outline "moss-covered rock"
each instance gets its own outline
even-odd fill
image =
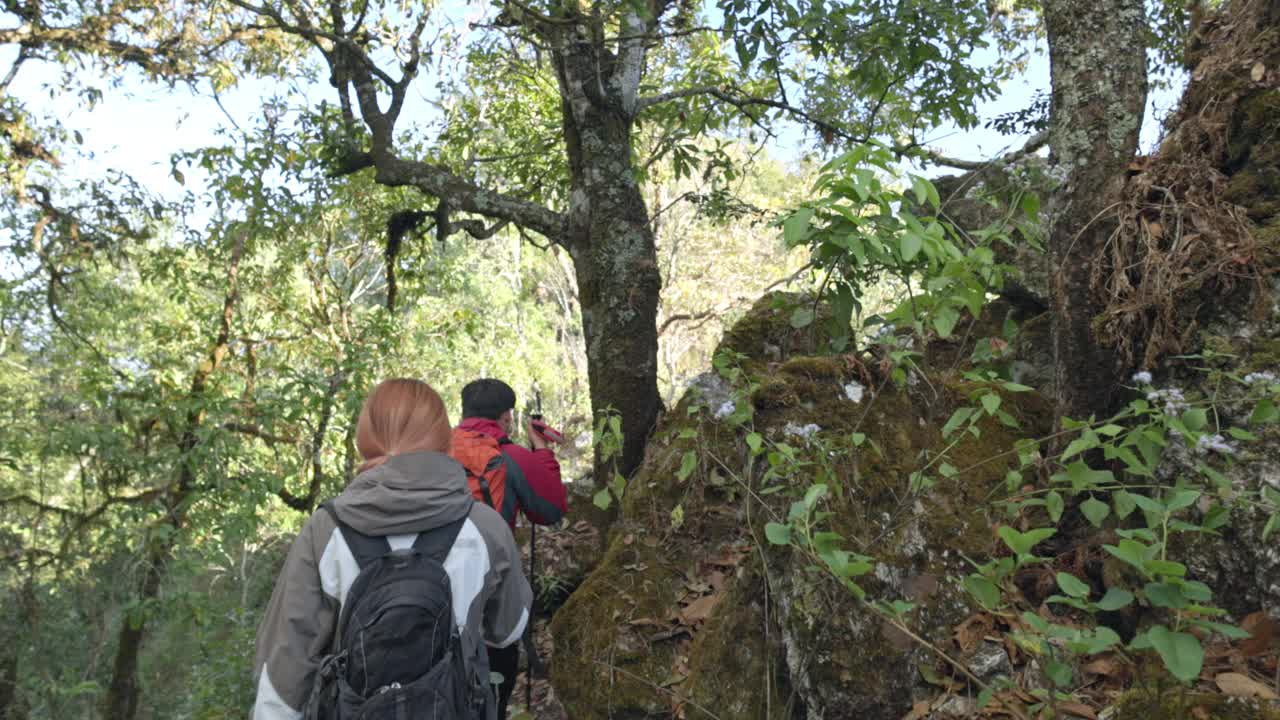
[[[629,485],[603,561],[556,615],[552,626],[556,651],[552,682],[572,718],[649,717],[789,718],[802,710],[811,718],[898,718],[912,705],[921,664],[936,662],[926,649],[870,611],[805,552],[764,543],[766,523],[787,516],[788,508],[819,477],[832,488],[819,509],[828,515],[819,528],[840,534],[847,549],[874,558],[874,571],[859,580],[872,599],[913,601],[907,623],[924,637],[941,635],[972,610],[958,582],[968,567],[964,557],[984,558],[996,548],[983,502],[1009,469],[1004,462],[982,462],[1010,448],[1017,434],[995,423],[983,423],[980,434],[957,443],[945,461],[963,471],[922,491],[911,489],[910,474],[933,460],[924,451],[942,447],[939,428],[976,387],[943,374],[923,376],[914,388],[865,387],[874,369],[870,358],[792,355],[764,358],[763,345],[780,342],[809,351],[818,346],[795,335],[784,308],[763,301],[727,335],[723,345],[746,356],[747,373],[731,396],[722,379],[706,378],[671,411],[651,442],[646,463]],[[1045,431],[1048,405],[1033,393],[1006,394],[1004,404],[1030,435]],[[752,456],[744,439],[748,431],[795,451],[798,464],[772,474],[764,457]],[[733,426],[726,405],[752,404],[752,427]]]
[[[731,349],[753,361],[778,361],[785,357],[811,355],[824,349],[831,338],[826,323],[831,317],[830,307],[823,303],[815,304],[813,296],[795,293],[773,292],[761,297],[744,316],[727,331],[716,351]],[[792,320],[796,310],[809,310],[815,312],[813,321],[799,328],[793,326]]]
[[[1112,716],[1112,720],[1280,720],[1280,703],[1179,690],[1136,689],[1126,693],[1116,705],[1116,711]]]

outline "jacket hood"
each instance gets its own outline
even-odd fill
[[[422,451],[393,456],[381,465],[359,474],[331,504],[341,521],[360,532],[372,536],[418,533],[453,522],[469,512],[473,501],[468,489],[465,471],[461,465],[444,453]]]
[[[495,420],[479,417],[473,417],[462,420],[457,429],[479,432],[493,438],[498,439],[507,437],[507,434],[500,424]]]

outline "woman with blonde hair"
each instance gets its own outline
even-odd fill
[[[361,706],[365,717],[382,717],[367,710],[376,703],[403,708],[424,702],[436,709],[411,715],[418,719],[451,715],[495,718],[485,647],[508,647],[522,637],[532,597],[510,529],[496,511],[472,500],[463,467],[448,456],[451,427],[442,399],[430,385],[415,379],[391,379],[379,384],[367,399],[357,423],[356,446],[365,462],[347,488],[308,519],[292,546],[258,630],[254,670],[257,688],[252,720],[295,720],[304,717],[345,718]],[[470,709],[439,710],[461,692],[472,699]],[[453,623],[432,622],[430,611],[451,606]],[[442,688],[441,676],[468,687]],[[424,600],[435,594],[442,600],[433,604]],[[482,694],[478,711],[474,699]]]

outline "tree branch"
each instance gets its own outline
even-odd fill
[[[923,148],[922,153],[925,158],[936,164],[971,171],[981,170],[989,166],[1010,164],[1037,151],[1048,144],[1049,136],[1048,130],[1044,130],[1035,134],[1019,149],[999,157],[983,161],[973,161],[948,157],[934,150]],[[905,154],[907,148],[896,148],[901,154]]]
[[[779,110],[795,117],[811,125],[827,136],[857,143],[867,142],[868,138],[856,136],[833,123],[818,118],[802,109],[781,101],[771,99],[737,95],[729,92],[717,86],[699,86],[672,91],[639,99],[637,103],[637,113],[652,106],[680,99],[702,95],[714,97],[745,112],[748,107],[757,106]]]
[[[222,425],[223,429],[259,439],[270,444],[292,445],[297,443],[297,439],[273,434],[255,425],[239,422],[227,422]]]

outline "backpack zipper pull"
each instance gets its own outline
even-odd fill
[[[401,688],[400,682],[394,682],[390,684],[382,686],[378,691],[378,694],[384,694],[391,690],[396,690]]]

